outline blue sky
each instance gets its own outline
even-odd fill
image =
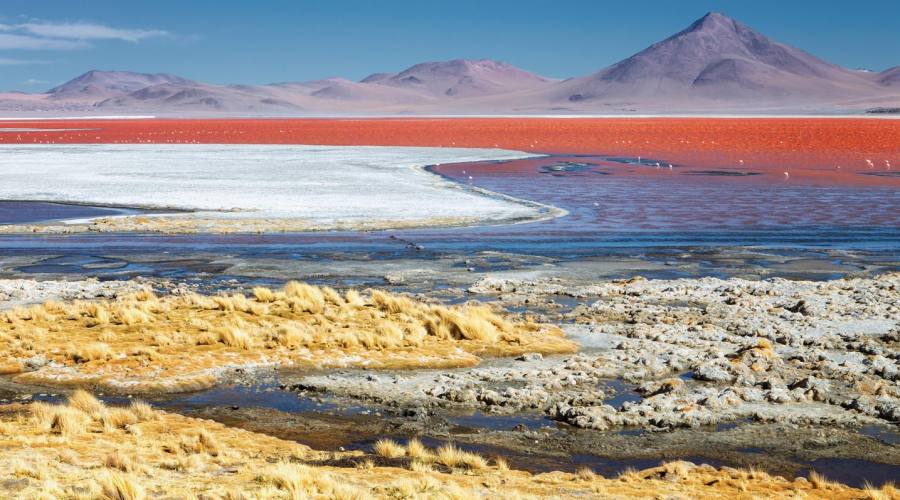
[[[774,38],[841,65],[881,70],[900,63],[900,0],[794,0],[714,1],[710,0],[546,1],[529,0],[307,1],[156,0],[149,2],[46,0],[3,0],[0,4],[0,89],[41,91],[93,68],[172,73],[194,79],[219,83],[263,83],[340,76],[357,79],[378,71],[397,71],[417,62],[458,58],[496,58],[551,77],[579,76],[598,70],[676,32],[709,10],[723,12]]]

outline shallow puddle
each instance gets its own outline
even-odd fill
[[[29,201],[0,201],[0,225],[7,224],[29,224],[69,219],[78,219],[129,214],[136,213],[134,210],[113,208],[97,207],[84,205]]]

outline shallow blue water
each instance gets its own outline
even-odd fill
[[[757,181],[757,176],[713,176],[685,175],[633,176],[619,170],[650,167],[584,156],[568,163],[555,156],[535,160],[440,166],[431,170],[458,181],[569,210],[566,217],[532,223],[462,228],[391,231],[242,235],[78,234],[68,235],[0,235],[0,256],[46,256],[48,260],[16,269],[26,273],[88,274],[107,278],[125,278],[137,275],[171,277],[201,276],[205,279],[223,279],[223,267],[194,268],[197,254],[228,257],[233,260],[262,258],[292,261],[431,259],[446,255],[465,255],[491,251],[569,259],[602,256],[642,258],[653,252],[656,259],[677,261],[683,249],[741,247],[777,251],[780,255],[826,257],[825,250],[865,251],[873,258],[894,258],[900,251],[900,181],[896,187],[774,185]],[[0,222],[46,219],[48,204],[37,204],[25,211],[19,204],[13,215],[0,213]],[[61,205],[52,207],[54,216],[84,217],[83,210],[110,210]],[[504,270],[504,263],[495,263],[490,270]],[[127,258],[132,255],[144,255],[140,262]],[[682,277],[675,271],[659,277]],[[680,165],[672,171],[683,171],[689,167]]]
[[[0,224],[27,224],[65,219],[71,219],[117,215],[133,211],[123,209],[87,206],[83,205],[42,202],[0,201]]]

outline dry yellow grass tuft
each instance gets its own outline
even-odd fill
[[[428,449],[416,438],[413,438],[408,441],[406,448],[406,452],[409,457],[416,460],[427,462],[432,461],[434,457]]]
[[[85,432],[90,417],[77,409],[69,408],[58,408],[52,415],[52,419],[49,426],[51,432],[65,436],[77,435]]]
[[[866,481],[863,491],[865,498],[872,500],[896,500],[900,499],[900,491],[895,487],[893,482],[886,483],[880,487],[876,487],[867,482]]]
[[[99,418],[98,419],[105,429],[124,429],[138,422],[138,418],[131,409],[121,408],[110,408],[100,413]]]
[[[579,480],[586,481],[594,481],[597,476],[594,471],[587,467],[581,467],[576,471],[576,476]]]
[[[69,406],[92,416],[100,414],[105,409],[105,405],[101,402],[93,395],[81,389],[78,389],[69,396],[68,401]]]
[[[433,470],[432,466],[428,463],[420,460],[412,460],[409,466],[409,470],[416,472],[432,472]]]
[[[451,468],[460,468],[472,470],[481,470],[489,468],[486,460],[479,455],[462,450],[451,444],[446,444],[438,448],[436,455],[439,463]]]
[[[816,471],[814,470],[809,473],[809,481],[815,489],[819,489],[826,490],[839,488],[843,486],[842,484],[830,480]]]
[[[251,290],[257,302],[264,303],[272,302],[276,300],[276,295],[271,289],[263,287],[256,287]]]
[[[627,482],[640,481],[641,477],[637,470],[630,466],[625,468],[622,472],[618,474],[617,479],[620,481]]]
[[[146,496],[145,490],[133,477],[116,471],[108,470],[97,480],[100,490],[100,498],[107,500],[143,500]]]
[[[319,469],[307,466],[282,462],[271,467],[258,478],[264,484],[270,484],[287,493],[292,499],[313,498],[358,499],[366,499],[373,498],[366,489],[356,486]]]
[[[116,469],[122,472],[130,473],[134,471],[135,467],[133,462],[130,458],[118,451],[116,451],[106,457],[104,461],[104,466],[111,469]]]
[[[80,346],[70,345],[67,349],[67,354],[70,359],[77,363],[85,363],[98,360],[105,361],[113,358],[113,352],[108,344],[101,342],[94,342],[89,344]],[[101,332],[101,334],[108,338],[107,331]]]
[[[388,439],[380,439],[374,445],[374,450],[376,454],[383,457],[393,459],[402,457],[406,455],[406,450],[403,446],[392,440]]]
[[[364,294],[351,290],[342,295],[334,290],[290,281],[280,292],[260,287],[254,288],[251,298],[241,294],[201,295],[193,294],[156,297],[149,289],[113,300],[57,302],[0,312],[0,373],[18,373],[19,382],[75,386],[93,386],[109,390],[126,390],[130,393],[186,391],[210,387],[223,375],[223,368],[263,363],[319,368],[357,364],[373,368],[434,368],[474,366],[482,356],[512,356],[526,352],[557,353],[575,352],[577,345],[564,338],[559,328],[509,320],[487,306],[475,304],[448,307],[416,301],[411,298],[374,290]],[[25,360],[44,357],[51,362],[27,372]]]
[[[131,403],[130,407],[131,411],[139,421],[146,421],[155,419],[157,415],[156,414],[150,405],[142,401],[136,400]]]

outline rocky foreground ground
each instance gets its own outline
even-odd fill
[[[538,354],[526,354],[514,360],[490,362],[474,369],[445,372],[398,372],[385,375],[361,372],[343,372],[289,378],[294,389],[348,395],[402,408],[468,407],[498,414],[538,410],[552,418],[578,427],[598,429],[637,427],[659,430],[704,426],[744,420],[812,425],[897,425],[900,421],[900,274],[889,274],[870,279],[851,279],[821,282],[802,282],[779,279],[752,281],[738,279],[628,280],[577,286],[555,279],[530,280],[482,279],[469,288],[469,292],[493,296],[503,305],[550,312],[567,298],[575,298],[582,304],[548,317],[564,323],[566,334],[582,346],[578,354],[545,358]]]
[[[582,429],[575,437],[585,452],[616,456],[614,442],[629,456],[643,456],[634,448],[637,442],[654,457],[707,445],[692,443],[703,430],[716,430],[703,438],[708,445],[731,445],[775,447],[779,436],[795,436],[781,447],[794,456],[870,459],[882,464],[900,464],[900,448],[853,434],[861,427],[875,427],[895,436],[900,422],[900,273],[824,281],[716,279],[647,280],[640,278],[600,282],[546,278],[483,278],[468,286],[467,293],[528,317],[528,321],[559,324],[568,339],[580,344],[577,354],[522,352],[506,357],[485,357],[476,367],[400,370],[333,369],[325,372],[290,371],[277,374],[282,387],[304,395],[340,397],[386,408],[389,413],[414,421],[423,416],[477,410],[484,414],[541,416]],[[14,310],[49,299],[60,300],[130,296],[147,283],[47,282],[0,280],[1,309]],[[829,489],[810,483],[784,483],[765,493],[744,471],[711,478],[729,491],[704,490],[694,473],[665,471],[649,474],[682,486],[666,493],[699,496],[749,493],[789,496],[801,491],[814,495],[860,497],[864,492]],[[523,429],[475,435],[474,440],[514,450],[555,446],[558,452],[574,448],[559,435],[542,430]],[[277,436],[289,434],[277,424],[290,416],[281,412],[262,422],[265,412],[235,407],[211,409],[194,413]],[[38,488],[45,472],[17,464],[18,487]],[[630,495],[638,492],[590,484],[575,495],[601,491]],[[85,491],[99,492],[102,484],[84,474]],[[546,495],[553,490],[533,490],[530,480],[514,483],[531,493]],[[323,423],[316,432],[339,431],[341,422]],[[495,491],[501,486],[474,487],[475,497]],[[291,428],[299,429],[317,420],[303,417]],[[137,482],[148,473],[131,470],[128,477]],[[173,477],[172,481],[188,480],[190,470]],[[894,490],[872,491],[868,495],[890,495]],[[115,312],[106,328],[117,329]],[[633,439],[625,435],[632,431],[647,433]],[[388,492],[373,485],[375,497]],[[821,453],[806,453],[818,442]],[[428,430],[409,425],[415,435]],[[165,492],[165,486],[155,482],[154,491]],[[389,465],[414,466],[397,460]],[[249,421],[238,421],[249,410]],[[190,293],[175,286],[176,294]],[[704,468],[695,473],[714,474]]]

